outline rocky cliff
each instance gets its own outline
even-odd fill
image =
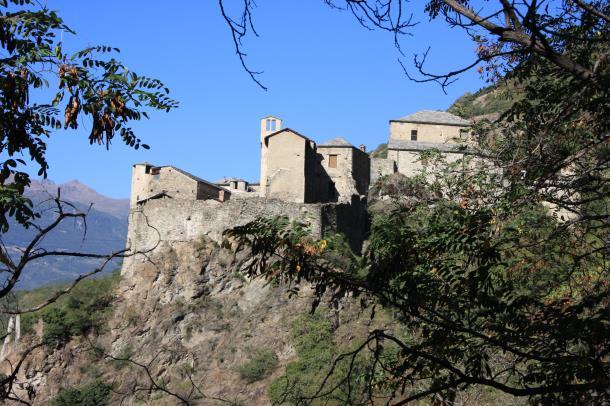
[[[311,310],[311,291],[305,286],[296,297],[289,298],[284,287],[267,285],[261,280],[247,280],[239,271],[249,260],[249,252],[223,248],[207,237],[196,241],[162,243],[146,262],[140,262],[120,279],[116,288],[112,314],[98,333],[90,333],[83,337],[74,337],[61,348],[40,347],[25,362],[19,375],[20,388],[16,393],[23,398],[30,396],[34,404],[48,404],[62,387],[81,387],[93,381],[104,382],[112,387],[110,402],[169,404],[181,404],[179,396],[193,404],[269,404],[268,385],[284,372],[285,365],[297,357],[290,329],[296,317]],[[335,334],[342,343],[368,330],[369,322],[358,319],[355,312],[342,312],[342,318],[351,313],[350,319],[333,319]],[[243,367],[263,350],[276,361],[261,376],[244,377]],[[40,331],[23,339],[22,347],[40,340]]]

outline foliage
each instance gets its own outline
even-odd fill
[[[467,93],[460,97],[451,105],[447,111],[464,118],[470,119],[479,116],[494,114],[494,113],[499,115],[508,111],[513,104],[520,99],[522,92],[511,83],[501,82],[484,88],[474,93]]]
[[[433,163],[424,168],[424,173],[409,181],[405,192],[416,194],[409,204],[396,204],[394,210],[378,212],[373,219],[368,244],[362,255],[333,256],[334,246],[309,239],[301,227],[294,228],[284,219],[260,219],[227,233],[251,247],[255,260],[246,271],[251,275],[284,282],[295,291],[304,280],[313,283],[318,299],[329,297],[333,301],[348,296],[359,297],[364,306],[384,305],[400,319],[407,334],[401,337],[379,329],[372,332],[364,349],[371,349],[370,364],[383,363],[379,348],[390,344],[399,348],[394,361],[385,364],[383,382],[391,388],[406,388],[393,394],[405,403],[433,395],[451,403],[458,392],[475,386],[493,389],[540,404],[602,404],[610,400],[610,344],[607,339],[610,334],[610,239],[610,151],[607,137],[610,131],[609,64],[596,65],[594,78],[564,67],[562,63],[536,54],[507,63],[511,79],[522,91],[522,97],[495,122],[482,122],[473,127],[476,144],[471,146],[480,157],[467,156],[455,162],[446,162],[441,154],[430,154],[425,158]],[[563,34],[550,38],[565,52],[561,55],[589,67],[609,52],[607,42],[600,40],[600,25],[607,29],[610,21],[588,15],[579,20],[568,16],[559,24]]]
[[[113,367],[118,370],[123,369],[131,365],[129,361],[133,356],[135,354],[135,350],[133,349],[132,345],[128,344],[123,346],[118,353],[112,363]]]
[[[76,129],[80,120],[87,116],[91,121],[90,143],[103,144],[107,149],[117,133],[125,144],[134,148],[146,147],[130,128],[130,122],[148,117],[147,109],[170,110],[178,104],[168,96],[169,90],[159,80],[137,75],[112,56],[119,49],[107,46],[92,46],[71,54],[67,53],[58,37],[60,33],[74,34],[57,13],[48,9],[42,3],[29,0],[1,0],[0,5],[0,48],[3,58],[0,64],[0,151],[5,159],[0,164],[0,231],[8,231],[8,217],[13,217],[21,224],[27,226],[35,216],[30,201],[23,196],[24,188],[30,184],[29,176],[24,170],[26,160],[15,157],[27,154],[37,167],[39,175],[46,177],[49,165],[46,159],[47,140],[55,130],[61,129],[60,107],[63,107],[63,128]],[[46,96],[45,89],[50,89],[54,97],[43,104],[31,101]]]
[[[286,367],[284,375],[275,380],[269,387],[269,397],[274,405],[310,404],[311,400],[318,399],[322,405],[328,402],[340,404],[357,404],[364,398],[363,394],[365,389],[364,381],[371,378],[370,372],[366,367],[362,355],[352,358],[337,358],[342,351],[334,342],[332,325],[326,317],[320,312],[302,314],[291,324],[291,335],[299,360],[289,363]]]
[[[40,317],[44,321],[43,340],[47,345],[55,348],[63,346],[72,336],[82,335],[98,329],[109,314],[113,301],[113,289],[119,279],[119,273],[115,272],[111,275],[95,279],[82,281],[69,293],[43,309],[23,315],[22,329],[24,333],[31,333],[34,325]],[[24,306],[33,305],[42,302],[57,290],[63,288],[61,286],[45,287],[20,294],[19,301]]]
[[[100,380],[95,380],[81,387],[75,388],[62,388],[56,397],[52,400],[51,404],[54,406],[102,406],[108,404],[108,399],[111,392],[111,386]]]
[[[371,150],[370,157],[373,158],[387,158],[387,152],[388,144],[386,143],[380,143],[372,152]]]
[[[278,358],[276,354],[273,350],[266,348],[255,348],[249,350],[249,361],[238,367],[238,371],[241,379],[249,383],[255,382],[265,378],[277,367],[278,362]]]

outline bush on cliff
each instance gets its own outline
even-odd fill
[[[38,311],[24,314],[22,324],[23,333],[30,333],[38,319],[42,319],[44,323],[43,334],[43,339],[46,344],[55,348],[60,347],[68,341],[71,336],[83,335],[102,326],[105,319],[108,315],[113,302],[113,289],[119,279],[119,273],[115,272],[111,275],[95,279],[81,281],[70,293],[60,297],[56,302]],[[58,290],[65,289],[65,285],[40,288],[23,294],[20,298],[21,307],[26,308],[44,302]]]
[[[273,350],[266,348],[255,348],[250,350],[250,360],[238,368],[241,379],[249,383],[255,382],[265,378],[277,367],[278,362],[278,358],[276,354]]]
[[[73,388],[61,388],[57,396],[52,400],[51,405],[54,406],[102,406],[108,404],[108,399],[112,388],[107,384],[99,380],[95,380],[81,387]]]

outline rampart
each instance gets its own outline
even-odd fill
[[[253,197],[246,199],[233,199],[222,203],[214,200],[189,200],[168,198],[151,200],[131,208],[130,213],[127,244],[132,252],[145,252],[155,247],[159,242],[172,243],[195,241],[205,235],[220,243],[224,231],[239,225],[243,225],[260,217],[268,218],[283,215],[294,221],[299,221],[307,225],[314,238],[319,238],[328,232],[340,232],[345,234],[353,249],[357,250],[361,248],[364,236],[368,226],[365,202],[355,197],[350,204],[309,204],[288,202],[282,200]],[[129,272],[133,264],[146,260],[146,256],[138,254],[132,257],[127,257],[123,264],[122,273]]]

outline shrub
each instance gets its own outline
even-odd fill
[[[248,383],[258,381],[268,376],[277,366],[278,362],[278,358],[276,354],[273,350],[264,348],[251,349],[250,360],[238,368],[239,373],[241,378]]]
[[[329,320],[322,313],[311,314],[300,315],[292,324],[291,329],[292,338],[299,360],[287,364],[285,373],[270,385],[268,391],[272,404],[277,405],[310,404],[305,400],[317,394],[322,382],[326,377],[336,357],[351,349],[343,348],[337,348],[333,339],[333,329]],[[327,382],[328,388],[334,388],[331,392],[321,396],[320,400],[321,404],[328,401],[332,404],[363,404],[362,399],[358,399],[364,392],[362,377],[366,376],[366,372],[363,368],[362,356],[357,356],[352,365],[350,359],[345,359],[337,364],[335,370]]]
[[[333,332],[331,323],[320,313],[300,315],[291,325],[291,334],[299,359],[287,365],[285,374],[273,382],[269,388],[269,396],[273,404],[291,404],[298,403],[300,399],[316,391],[321,378],[321,374],[328,369],[334,354]]]
[[[99,380],[95,380],[79,388],[61,388],[57,396],[51,402],[52,406],[102,406],[107,404],[111,389],[109,385]]]
[[[113,302],[112,291],[119,277],[118,272],[105,277],[82,281],[68,294],[61,297],[54,303],[38,311],[25,314],[22,321],[22,332],[27,333],[33,332],[33,327],[38,319],[42,318],[44,322],[43,341],[48,345],[55,348],[60,347],[68,341],[71,336],[83,335],[104,325],[103,321],[109,313]],[[27,307],[40,304],[57,291],[66,287],[60,286],[45,287],[23,293],[20,299],[23,307]]]
[[[43,342],[50,347],[57,348],[63,346],[69,339],[71,335],[71,329],[66,320],[67,316],[66,311],[56,308],[48,308],[43,312],[42,317],[45,324],[43,335]]]
[[[134,354],[133,347],[129,344],[123,346],[116,356],[117,360],[113,360],[112,364],[115,369],[122,369],[130,365],[129,359],[130,360]]]

